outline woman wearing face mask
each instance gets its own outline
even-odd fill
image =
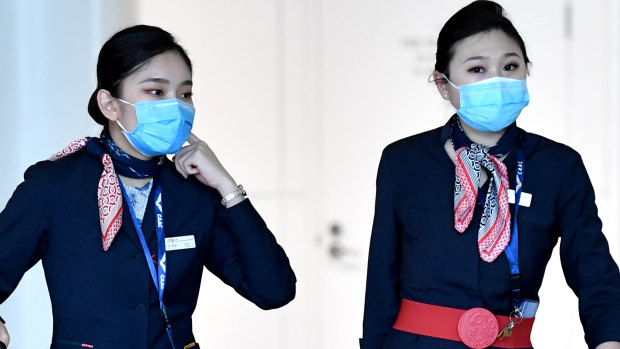
[[[222,166],[206,143],[191,133],[195,110],[192,104],[192,65],[187,55],[170,34],[159,28],[141,25],[128,28],[115,34],[102,46],[97,67],[98,83],[87,108],[93,119],[104,127],[100,137],[79,139],[47,161],[40,162],[26,170],[25,180],[16,190],[0,217],[0,246],[20,246],[0,249],[0,303],[10,295],[27,269],[42,258],[54,316],[52,348],[198,348],[192,330],[192,314],[196,306],[203,265],[243,296],[265,310],[282,306],[294,298],[296,280],[286,255],[245,195],[245,191]],[[0,341],[8,344],[8,334],[3,324],[0,328]],[[165,154],[176,154],[172,163]]]
[[[528,59],[522,38],[504,14],[501,6],[491,1],[476,1],[460,10],[446,22],[438,36],[434,81],[441,96],[455,107],[457,113],[442,127],[395,142],[384,150],[378,170],[376,207],[370,249],[363,330],[361,349],[466,348],[531,348],[530,334],[538,304],[538,294],[547,262],[559,237],[562,262],[568,284],[579,298],[581,319],[589,348],[620,348],[620,276],[601,230],[592,187],[579,155],[568,147],[518,128],[514,121],[529,101],[526,80]]]

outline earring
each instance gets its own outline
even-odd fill
[[[444,95],[444,99],[448,99],[448,95],[446,92]]]

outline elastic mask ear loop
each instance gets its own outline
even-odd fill
[[[443,78],[446,79],[447,82],[453,87],[458,90],[462,89],[451,82],[453,81],[450,81],[446,75],[447,74],[441,73],[442,76],[443,74]]]
[[[129,133],[123,126],[117,118],[116,122],[124,132]],[[119,100],[121,102],[135,107],[135,105],[124,100],[120,98],[117,98],[117,100]]]
[[[455,85],[454,83],[449,80],[451,79],[448,79],[446,75],[442,73],[443,76],[446,81],[453,87],[458,90],[460,90],[460,87]]]
[[[123,126],[117,118],[116,122],[119,126],[124,132],[129,133]]]
[[[118,98],[116,99],[124,103],[135,107],[135,105],[124,100],[120,98]]]
[[[119,122],[117,118],[116,120],[116,124],[122,128],[120,129],[128,133],[132,133],[127,131],[123,126],[120,121]],[[117,98],[118,100],[135,108],[136,106],[132,104],[121,98]]]

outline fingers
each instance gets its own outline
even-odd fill
[[[187,141],[190,145],[193,144],[197,143],[201,141],[196,135],[191,132],[190,133],[189,137]]]
[[[1,321],[0,323],[0,349],[5,348],[9,345],[10,341],[10,337],[7,329],[4,324],[3,325]]]
[[[189,175],[198,173],[197,164],[190,162],[188,164],[187,159],[193,155],[200,146],[204,143],[194,134],[190,132],[190,134],[187,141],[190,145],[184,147],[173,157],[173,161],[178,172],[186,179]]]
[[[182,164],[181,166],[181,161],[177,157],[176,155],[173,159],[176,170],[186,179],[187,179],[188,175],[184,170]]]
[[[191,145],[182,149],[174,158],[175,166],[177,170],[184,178],[188,178],[188,176],[200,173],[199,166],[200,156],[200,147],[196,145]]]
[[[186,162],[187,153],[183,153],[185,154],[177,154],[177,156],[175,156],[174,161],[175,167],[180,174],[185,178],[187,178],[190,174],[187,169]]]
[[[186,179],[194,174],[199,181],[208,186],[215,187],[222,183],[226,182],[230,177],[208,145],[192,133],[188,139],[189,145],[182,148],[173,158],[176,170]]]

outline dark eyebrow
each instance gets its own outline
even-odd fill
[[[162,84],[169,84],[170,82],[169,80],[161,78],[148,78],[140,82],[140,84],[147,82],[152,82]]]
[[[474,56],[470,57],[463,61],[462,63],[465,63],[469,61],[476,60],[481,60],[488,59],[488,56]]]
[[[463,61],[462,64],[473,60],[483,60],[488,59],[488,56],[472,56]],[[511,52],[507,53],[502,56],[504,58],[515,57],[520,57],[520,55],[514,52]]]
[[[160,78],[148,78],[140,82],[140,84],[147,82],[160,83],[158,84],[166,85],[170,83],[170,81],[166,79]],[[190,80],[185,80],[179,85],[188,86],[193,86],[193,82]]]
[[[514,52],[509,52],[511,53],[507,53],[502,56],[505,58],[512,57],[516,57],[515,56],[520,58],[521,56],[518,54]]]

